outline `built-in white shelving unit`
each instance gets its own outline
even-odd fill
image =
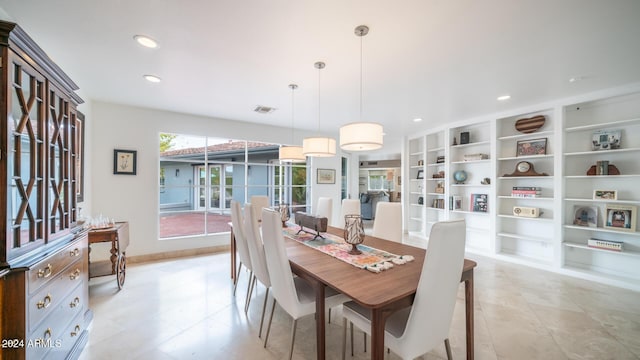
[[[640,135],[640,94],[626,95],[564,106],[564,175],[563,268],[577,271],[589,277],[598,277],[616,282],[623,281],[640,288],[640,232],[624,228],[638,221],[637,209],[640,205]],[[596,239],[623,242],[622,252],[590,247],[587,244],[589,239]],[[591,166],[596,166],[598,161],[606,161],[619,171],[620,175],[587,175]],[[616,190],[617,199],[594,199],[594,190]],[[586,222],[592,226],[585,226],[580,214],[595,217]],[[612,216],[625,216],[625,220],[612,222]],[[602,141],[601,147],[595,146]]]
[[[409,200],[406,209],[410,234],[426,239],[433,224],[438,221],[464,218],[467,224],[467,251],[488,255],[496,258],[640,291],[640,185],[640,84],[631,88],[605,91],[508,112],[499,115],[461,121],[409,138],[407,158],[410,162],[406,168],[411,179],[405,185]],[[529,133],[518,131],[516,121],[544,115],[544,124]],[[588,239],[622,242],[622,251],[590,247]],[[539,176],[519,176],[515,168],[519,162],[530,162]],[[592,174],[589,170],[603,160],[616,167],[607,169],[621,174]],[[486,211],[474,211],[471,194],[486,194]],[[540,188],[540,192],[534,197],[513,196],[514,187]],[[536,217],[523,217],[514,213],[514,208],[534,208],[540,215]],[[594,198],[594,190],[616,191],[617,199]],[[547,140],[542,151],[525,151],[526,147]],[[454,178],[455,171],[464,171],[468,176],[462,183]],[[594,150],[594,142],[615,144],[602,149]],[[469,143],[461,144],[461,133],[469,133]],[[471,154],[486,154],[487,158],[464,158]],[[432,178],[442,170],[445,178]],[[630,227],[635,223],[636,229],[625,229],[627,221]],[[422,171],[422,178],[418,180],[418,171]]]

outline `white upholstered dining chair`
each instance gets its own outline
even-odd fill
[[[402,242],[402,206],[400,202],[377,202],[375,217],[372,232],[372,236],[396,242]]]
[[[464,261],[464,254],[466,234],[466,226],[464,220],[436,222],[431,229],[428,246],[414,300],[411,306],[393,313],[386,321],[384,340],[385,346],[398,355],[403,359],[413,359],[430,351],[444,340],[448,358],[451,359],[451,354],[448,335],[455,305],[457,292],[461,277]],[[347,320],[370,335],[371,328],[370,311],[353,302],[344,303],[343,310],[343,360],[346,337]]]
[[[231,208],[231,217],[237,252],[238,252],[239,260],[238,268],[234,286],[233,295],[235,296],[236,291],[242,266],[249,270],[249,283],[247,289],[247,295],[245,303],[245,313],[249,303],[250,302],[249,289],[253,280],[253,275],[252,264],[247,243],[247,241],[244,230],[244,221],[241,207],[239,203],[233,200],[230,202]]]
[[[268,208],[269,206],[269,200],[268,196],[262,195],[254,195],[250,197],[250,202],[251,202],[255,217],[259,223],[260,222],[262,221],[262,209],[264,208]]]
[[[251,285],[249,292],[249,297],[251,296],[256,280],[260,281],[266,288],[259,330],[259,337],[261,337],[269,292],[271,285],[269,273],[267,267],[263,243],[259,225],[254,212],[252,203],[247,203],[245,206],[245,217],[244,228],[254,275],[254,280]]]
[[[272,287],[271,293],[274,299],[264,344],[266,348],[276,303],[293,318],[289,356],[290,360],[292,357],[297,321],[301,317],[315,313],[315,292],[311,285],[300,277],[293,276],[285,248],[282,226],[279,212],[269,209],[264,209],[262,226],[265,254]],[[337,306],[350,299],[330,288],[325,288],[325,295],[326,306],[331,307]]]
[[[342,199],[341,214],[337,227],[344,227],[345,215],[361,215],[361,205],[359,199]]]
[[[329,197],[319,197],[318,199],[318,203],[316,207],[316,210],[314,214],[320,217],[326,217],[328,221],[328,225],[332,223],[332,215],[333,199]]]

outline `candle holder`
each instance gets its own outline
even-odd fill
[[[365,237],[365,233],[361,215],[345,215],[345,219],[344,238],[348,244],[352,245],[352,249],[348,253],[352,255],[357,255],[361,254],[361,251],[357,249],[357,245],[363,242]]]
[[[286,223],[290,218],[290,214],[289,205],[285,203],[281,203],[278,208],[280,215],[282,223],[282,227],[286,227]]]

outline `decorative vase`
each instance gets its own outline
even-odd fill
[[[279,211],[283,227],[286,227],[286,223],[290,218],[290,212],[288,204],[284,203],[283,203],[279,205],[278,210]]]
[[[357,255],[361,254],[361,251],[357,249],[357,245],[363,242],[365,235],[363,223],[361,215],[345,215],[345,219],[344,238],[348,244],[352,245],[352,249],[348,253],[352,255]]]

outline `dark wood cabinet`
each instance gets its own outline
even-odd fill
[[[79,184],[79,162],[83,145],[76,107],[83,101],[75,93],[78,87],[18,25],[0,20],[0,201],[4,206],[0,207],[0,231],[5,237],[0,243],[0,338],[17,341],[16,346],[1,349],[0,359],[77,358],[88,337],[86,329],[92,319],[88,305],[88,247],[87,232],[77,225]]]

